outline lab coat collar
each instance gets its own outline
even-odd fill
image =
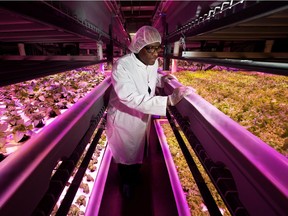
[[[138,59],[134,53],[131,53],[133,60],[136,62],[137,66],[146,68],[149,66],[146,65]]]

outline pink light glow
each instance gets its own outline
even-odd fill
[[[168,123],[168,121],[163,119],[159,119],[154,121],[154,125],[156,130],[162,150],[165,161],[169,176],[171,184],[171,185],[173,191],[176,204],[179,216],[185,216],[190,215],[190,210],[183,191],[177,172],[173,159],[168,146],[161,124]]]

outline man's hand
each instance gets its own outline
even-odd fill
[[[182,98],[189,95],[193,91],[192,89],[188,87],[183,86],[181,87],[175,88],[172,94],[168,96],[168,105],[174,106],[181,101]]]

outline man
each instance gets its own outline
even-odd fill
[[[119,164],[119,169],[123,184],[122,192],[128,197],[131,195],[131,184],[133,183],[136,173],[143,161],[144,151],[146,140],[146,132],[149,127],[150,115],[157,115],[166,116],[166,105],[176,105],[187,93],[183,87],[175,89],[172,95],[166,96],[155,96],[155,90],[157,86],[160,86],[161,80],[174,77],[168,75],[164,77],[157,72],[158,68],[158,51],[160,51],[161,37],[158,31],[154,28],[150,26],[143,26],[137,31],[130,44],[129,49],[132,53],[126,55],[121,58],[114,64],[111,77],[113,87],[111,92],[107,115],[107,136],[109,145],[115,162]]]

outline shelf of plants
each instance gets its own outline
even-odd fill
[[[201,70],[208,66],[179,61],[178,71],[174,75],[178,78],[179,82],[186,86],[192,86],[200,96],[238,123],[282,154],[288,158],[288,77],[284,76],[267,74],[268,73],[238,71],[237,69],[221,67],[214,67],[213,70]]]
[[[183,61],[178,61],[178,71],[172,74],[178,78],[180,83],[186,86],[190,86],[197,90],[198,94],[221,111],[282,154],[288,158],[288,94],[288,77],[261,73],[257,72],[248,72],[240,71],[234,68],[216,67],[209,70],[203,70],[210,67],[202,64]],[[184,157],[171,128],[167,122],[161,121],[161,127],[166,138],[165,142],[168,146],[176,168],[181,185],[192,215],[209,215],[206,207]],[[186,145],[215,200],[223,216],[224,215],[230,215],[224,203],[194,152],[188,145]],[[184,135],[181,137],[187,142]]]
[[[100,165],[101,165],[107,143],[105,134],[102,134],[101,138],[98,143],[91,159],[89,163],[88,167],[85,172],[85,175],[78,189],[74,198],[71,206],[67,215],[70,216],[79,215],[85,215],[86,208],[92,193],[92,188],[94,187],[94,183],[98,175]],[[78,162],[74,170],[72,175],[69,179],[55,206],[51,215],[52,216],[57,214],[57,211],[69,188],[75,176],[75,174],[79,168],[86,153],[92,141],[95,134],[92,137],[91,142],[86,146],[85,151]]]
[[[174,195],[178,201],[178,203],[176,199],[178,206],[178,210],[183,211],[184,215],[189,215],[187,214],[196,215],[210,215],[204,202],[196,183],[186,162],[183,154],[175,136],[171,127],[168,121],[164,119],[159,119],[161,120],[156,120],[155,124],[157,128],[157,134],[160,140],[160,144],[162,148],[163,154],[167,153],[165,157],[166,163],[170,156],[173,161],[170,165],[170,170],[171,168],[172,170],[174,166],[179,177],[172,178],[173,171],[169,172],[171,184],[174,185],[179,181],[184,195],[185,203],[186,201],[190,212],[187,211],[182,199],[181,194],[176,194],[181,192],[177,191],[177,188],[174,189]],[[224,203],[213,184],[209,178],[200,162],[190,146],[189,151],[193,158],[204,179],[204,180],[217,204],[222,215],[230,215],[230,214]],[[186,146],[189,147],[188,142],[183,134],[181,134],[186,143]],[[165,148],[170,149],[165,152]],[[176,181],[176,183],[172,183],[172,181]],[[169,169],[169,165],[167,164],[168,169]]]
[[[105,78],[104,74],[100,72],[97,65],[87,67],[69,71],[62,73],[11,85],[2,87],[0,89],[0,112],[1,116],[0,121],[0,154],[5,157],[15,151],[21,146],[34,134],[39,132],[59,116],[67,110],[81,98],[82,98],[87,94]]]
[[[19,147],[23,146],[28,139],[43,130],[47,126],[53,122],[62,114],[71,108],[79,99],[83,98],[105,79],[105,73],[99,72],[98,65],[91,66],[49,76],[24,82],[0,88],[1,95],[0,106],[1,117],[0,122],[0,152],[4,157],[16,151]],[[90,196],[95,181],[97,177],[98,172],[106,146],[106,140],[105,133],[103,133],[97,145],[81,183],[69,211],[69,215],[80,215],[84,212]],[[97,131],[96,129],[90,141],[87,145],[83,154],[79,160],[60,197],[51,215],[55,215],[59,207],[81,164],[88,150]],[[55,172],[61,163],[61,160],[54,169]]]
[[[174,74],[183,85],[190,86],[197,90],[198,94],[245,128],[284,155],[288,157],[288,77],[278,76],[254,72],[244,72],[233,69],[229,70],[217,66],[212,70],[202,71],[203,65],[178,61],[179,71]],[[42,130],[55,119],[88,93],[105,78],[104,74],[100,73],[97,65],[24,82],[0,88],[0,153],[4,156],[11,154],[24,144],[27,139]],[[172,131],[167,124],[161,124],[165,133],[171,154],[173,158],[186,199],[193,215],[209,215],[206,209],[192,176],[187,175],[189,171],[181,152],[175,138],[171,135]],[[99,165],[104,153],[106,139],[104,135],[98,144],[69,212],[69,215],[84,215],[93,184],[98,172]],[[220,197],[214,193],[215,199],[219,201],[219,207],[224,215],[229,214]],[[67,189],[65,188],[52,214],[54,215]],[[217,191],[209,181],[207,174],[205,180],[212,191]],[[203,170],[195,155],[194,159],[201,170]],[[67,184],[71,184],[73,177],[72,175]]]

